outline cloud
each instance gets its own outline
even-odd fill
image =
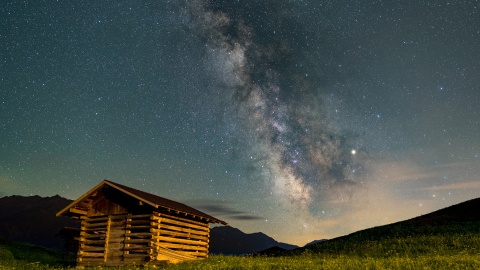
[[[264,220],[264,218],[258,216],[250,215],[237,215],[235,216],[231,216],[228,218],[235,220],[254,221],[252,220]]]
[[[459,162],[453,162],[438,164],[424,164],[420,161],[410,158],[401,161],[384,159],[382,160],[370,160],[367,165],[372,168],[373,174],[378,181],[391,183],[412,182],[426,182],[430,180],[445,181],[459,181],[456,179],[458,175],[477,175],[480,167],[480,160],[466,160]],[[477,172],[471,170],[477,170]]]
[[[244,221],[255,220],[263,220],[264,218],[257,216],[251,214],[251,213],[234,209],[230,205],[234,203],[227,201],[205,200],[194,200],[190,202],[192,206],[211,215],[225,217],[230,220],[240,220]]]
[[[435,191],[445,190],[446,191],[460,190],[471,189],[479,189],[480,187],[480,179],[475,181],[461,182],[451,183],[438,186],[432,186],[421,188],[422,190]]]
[[[374,173],[378,180],[384,182],[397,182],[414,181],[424,179],[430,179],[435,177],[439,173],[430,169],[426,171],[424,167],[417,166],[413,161],[384,161],[372,160],[369,164],[375,171]]]

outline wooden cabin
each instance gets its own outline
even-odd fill
[[[107,180],[104,180],[89,191],[57,213],[57,216],[69,216],[80,221],[80,235],[78,239],[77,266],[117,266],[134,264],[139,265],[148,265],[168,262],[173,263],[189,260],[196,260],[208,257],[210,227],[209,223],[228,225],[227,223],[186,205]]]

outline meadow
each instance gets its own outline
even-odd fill
[[[480,226],[476,221],[469,224],[430,227],[414,228],[389,226],[375,228],[355,233],[351,235],[331,240],[306,248],[285,253],[277,257],[257,256],[232,256],[212,255],[207,260],[181,263],[176,265],[146,266],[117,267],[108,269],[254,269],[480,269]],[[2,241],[0,245],[0,269],[68,269],[73,267],[73,260],[63,260],[61,252],[31,245]]]

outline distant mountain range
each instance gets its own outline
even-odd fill
[[[57,195],[52,197],[28,196],[15,196],[0,197],[0,237],[19,242],[24,242],[46,247],[61,249],[63,248],[63,243],[61,239],[55,236],[59,231],[65,227],[79,227],[79,224],[67,217],[55,217],[56,213],[73,201],[61,197]],[[260,232],[250,234],[246,234],[239,230],[233,227],[226,227],[222,226],[212,228],[210,239],[210,252],[216,254],[234,255],[251,254],[273,247],[277,246],[287,250],[297,248],[298,246],[278,242],[272,238]]]
[[[55,214],[72,201],[56,195],[52,197],[28,196],[29,197],[17,196],[9,196],[0,198],[0,236],[18,242],[24,242],[46,247],[61,249],[63,248],[63,243],[61,239],[55,236],[62,228],[69,226],[78,227],[78,224],[71,219],[66,217],[56,217]]]
[[[248,254],[252,254],[274,247],[279,247],[288,250],[298,248],[298,246],[279,242],[261,232],[247,234],[233,227],[228,226],[212,227],[210,239],[210,252],[214,254],[235,255]]]

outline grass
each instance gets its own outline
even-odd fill
[[[478,255],[462,255],[462,254],[446,256],[440,255],[411,257],[393,256],[381,258],[357,256],[350,255],[346,256],[342,255],[338,256],[330,255],[303,254],[290,257],[291,256],[273,257],[247,257],[225,256],[212,256],[205,260],[197,262],[187,262],[175,265],[170,265],[159,269],[170,269],[174,270],[179,269],[452,269],[480,269],[480,259]],[[68,267],[53,266],[40,263],[17,262],[10,264],[5,264],[0,261],[0,269],[67,269]],[[155,269],[147,267],[125,267],[107,268],[110,269]],[[100,267],[92,269],[102,269]]]
[[[213,256],[207,260],[200,262],[190,262],[168,267],[168,269],[479,269],[480,265],[480,257],[471,255],[467,256],[462,255],[442,256],[438,255],[434,256],[407,257],[395,256],[381,258],[346,255],[337,256],[333,255],[303,254],[291,257],[290,256],[274,257],[253,257]]]
[[[63,253],[57,250],[46,248],[24,243],[13,242],[5,239],[0,239],[0,269],[63,269],[74,263],[71,259],[70,261],[63,259]]]

